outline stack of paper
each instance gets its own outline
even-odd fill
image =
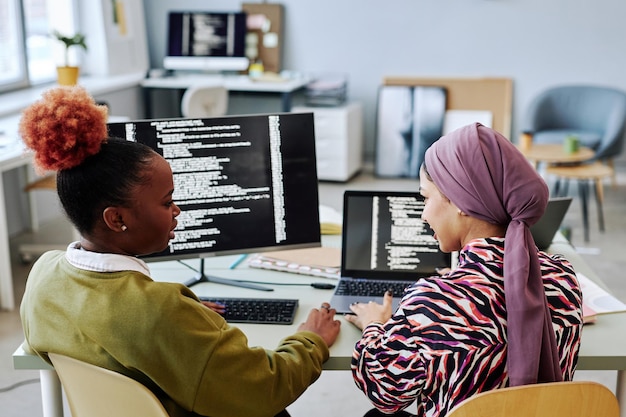
[[[583,293],[583,314],[585,323],[589,323],[595,321],[597,315],[611,313],[626,311],[626,304],[625,304],[609,293],[583,274],[577,272],[577,276]]]
[[[341,234],[342,228],[342,216],[339,212],[332,208],[324,205],[319,205],[319,214],[321,230],[321,234],[333,235],[334,234]]]

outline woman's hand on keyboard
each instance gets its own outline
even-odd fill
[[[329,348],[334,343],[339,333],[341,321],[334,319],[337,310],[330,308],[329,303],[322,303],[322,306],[318,309],[312,309],[309,314],[306,321],[298,327],[298,331],[311,331],[321,336]]]
[[[210,309],[222,315],[225,311],[225,306],[222,304],[214,302],[208,301],[201,301],[201,303]]]

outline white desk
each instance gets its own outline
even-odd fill
[[[618,375],[617,386],[617,394],[622,412],[622,416],[626,416],[626,312],[599,316],[597,322],[584,328],[578,366],[579,370],[616,370]],[[262,346],[270,349],[275,348],[280,339],[295,332],[298,324],[304,321],[310,309],[319,307],[323,301],[328,301],[332,292],[328,290],[320,290],[307,286],[274,286],[275,291],[271,293],[233,287],[210,283],[202,283],[191,288],[199,295],[299,298],[300,302],[294,325],[269,325],[263,324],[237,325],[246,333],[250,345]],[[52,367],[38,357],[25,353],[20,346],[13,355],[15,369],[39,369],[41,374],[41,385],[44,408],[44,417],[63,417],[61,398],[61,385]],[[316,282],[325,280],[300,275],[249,268],[243,263],[236,269],[230,271],[229,266],[237,257],[229,256],[206,260],[211,269],[205,272],[228,278],[256,280],[260,282],[305,283]],[[341,330],[337,340],[330,350],[330,358],[324,365],[324,370],[349,370],[353,348],[360,335],[360,331],[342,318]],[[175,262],[151,264],[152,274],[156,280],[183,282],[193,275],[192,271]],[[597,276],[568,243],[561,240],[551,246],[550,251],[564,254],[574,265],[578,272],[583,273],[593,280],[598,280]],[[336,247],[339,237],[325,237],[325,244]],[[190,264],[195,266],[199,262],[191,260]]]
[[[4,132],[8,136],[14,139],[9,146],[0,146],[0,309],[11,310],[15,308],[13,285],[13,279],[11,267],[11,257],[9,243],[9,235],[7,221],[6,199],[4,185],[2,178],[3,173],[15,168],[23,168],[26,172],[25,177],[30,181],[34,175],[27,169],[32,165],[33,159],[32,154],[18,138],[18,126],[21,113],[13,116],[0,118],[0,132]],[[39,220],[33,195],[29,193],[29,217],[31,226],[35,231],[38,226]],[[128,117],[116,116],[110,116],[109,121],[126,121]]]
[[[281,100],[282,112],[289,112],[291,109],[292,97],[293,93],[305,87],[309,80],[302,78],[283,81],[269,81],[255,80],[245,75],[223,75],[201,74],[190,74],[186,75],[179,75],[151,78],[147,78],[141,81],[141,85],[144,90],[145,107],[147,118],[150,118],[152,114],[152,108],[150,94],[150,89],[167,89],[184,90],[194,85],[220,85],[233,92],[265,93],[280,94]]]
[[[9,242],[4,184],[2,174],[12,169],[16,168],[29,166],[32,160],[31,154],[26,152],[21,141],[17,140],[17,128],[19,116],[9,118],[3,118],[0,122],[0,129],[7,137],[15,139],[6,146],[0,146],[0,309],[12,310],[15,306]]]

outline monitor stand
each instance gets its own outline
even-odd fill
[[[233,280],[210,275],[206,275],[204,271],[205,259],[200,257],[200,266],[197,275],[183,283],[188,287],[204,282],[209,282],[245,288],[254,289],[262,291],[273,291],[273,288],[266,287],[256,284],[252,283]]]

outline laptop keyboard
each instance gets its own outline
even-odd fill
[[[227,322],[236,323],[280,324],[288,325],[293,323],[298,304],[298,299],[247,298],[199,297],[203,301],[209,301],[219,303],[225,305],[225,311],[222,315]]]
[[[396,297],[402,296],[406,287],[410,285],[412,282],[400,281],[369,280],[339,280],[339,282],[335,294],[339,295],[352,296],[377,297],[382,297],[387,290],[391,290]]]

